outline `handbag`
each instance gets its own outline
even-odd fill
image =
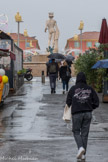
[[[63,116],[63,120],[67,122],[70,122],[72,117],[71,110],[71,105],[69,108],[67,104],[66,103],[64,110]]]
[[[69,78],[71,78],[71,74],[67,66],[66,76]]]

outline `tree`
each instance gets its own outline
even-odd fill
[[[105,69],[101,69],[95,70],[97,69],[91,69],[92,66],[99,60],[103,58],[103,54],[99,53],[98,50],[94,49],[90,49],[88,53],[84,53],[82,56],[81,54],[77,60],[76,59],[75,65],[75,69],[76,73],[81,72],[81,71],[85,73],[87,79],[87,83],[93,87],[96,88],[97,91],[101,91],[99,90],[102,89],[102,80],[103,76],[105,73]]]

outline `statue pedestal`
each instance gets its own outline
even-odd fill
[[[41,77],[42,73],[43,70],[46,77],[47,68],[46,63],[47,61],[48,63],[48,59],[49,60],[47,56],[50,54],[46,54],[44,55],[36,55],[32,56],[32,62],[25,62],[24,61],[23,66],[25,69],[30,68],[32,69],[33,76],[40,77]]]
[[[41,63],[39,62],[43,63],[46,63],[48,61],[48,57],[46,57],[50,54],[47,54],[43,55],[36,55],[32,56],[32,62]]]

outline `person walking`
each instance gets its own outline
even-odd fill
[[[82,72],[81,72],[77,74],[76,83],[76,85],[72,86],[68,93],[66,101],[66,103],[69,107],[71,106],[73,129],[72,127],[73,134],[78,148],[77,160],[80,161],[81,161],[81,159],[85,160],[86,156],[87,145],[89,130],[92,117],[92,111],[98,107],[99,105],[99,99],[94,89],[91,87],[87,85],[86,80],[85,74]]]
[[[59,75],[62,81],[63,89],[63,94],[65,94],[65,89],[68,93],[69,84],[69,81],[71,77],[71,70],[67,64],[67,63],[68,62],[64,61],[62,66],[60,67],[59,71]]]
[[[58,74],[58,69],[59,71],[58,65],[55,61],[55,59],[52,59],[48,65],[47,68],[47,74],[49,77],[50,81],[51,93],[56,93],[56,81]]]

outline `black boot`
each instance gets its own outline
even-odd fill
[[[53,87],[51,90],[51,95],[53,92]]]
[[[53,92],[56,93],[55,88]]]

